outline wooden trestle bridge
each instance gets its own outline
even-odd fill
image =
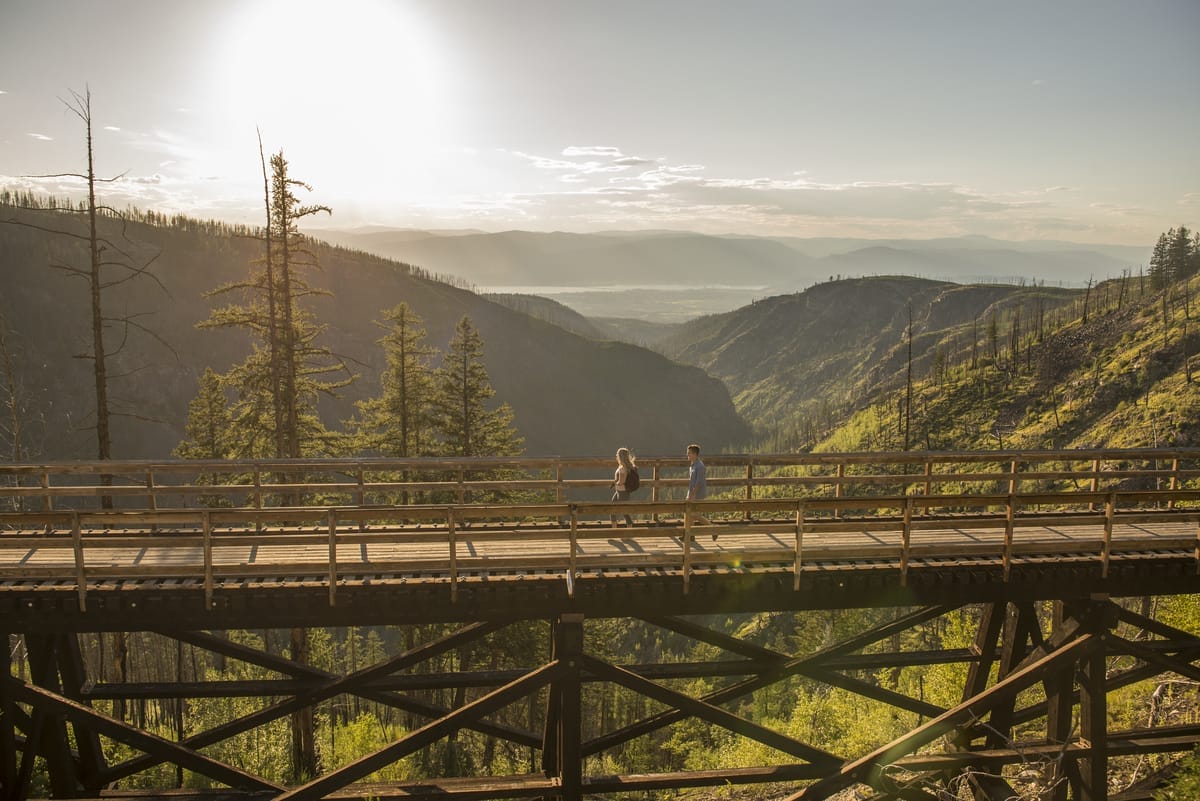
[[[708,457],[710,500],[685,504],[686,460],[642,458],[642,488],[630,503],[604,501],[613,465],[602,459],[330,460],[307,462],[117,462],[0,466],[0,633],[8,644],[0,677],[0,797],[223,799],[560,798],[766,783],[789,799],[822,799],[856,786],[864,798],[1013,797],[1033,764],[1050,799],[1143,799],[1200,740],[1198,718],[1155,720],[1136,730],[1109,725],[1108,694],[1140,683],[1200,682],[1200,634],[1154,620],[1143,597],[1200,593],[1200,449],[748,456]],[[290,781],[252,774],[213,746],[318,707],[336,697],[363,699],[400,711],[413,723],[379,749],[337,764],[324,754],[311,775]],[[757,690],[797,678],[862,695],[912,724],[906,734],[863,753],[834,753],[748,719],[746,703]],[[767,746],[778,758],[764,766],[620,773],[620,748],[688,718]],[[368,666],[333,674],[288,651],[249,644],[236,631],[354,626],[401,627],[438,623],[437,635],[411,638]],[[721,623],[732,614],[848,609],[888,610],[872,628],[806,652],[785,653],[726,632]],[[528,755],[530,770],[520,775],[452,775],[411,781],[380,781],[381,769],[465,729]],[[604,618],[634,618],[724,653],[708,662],[615,663],[588,647]],[[545,621],[549,653],[522,668],[433,672],[430,660],[466,646],[504,652],[510,627]],[[93,644],[138,631],[176,643],[175,676],[117,675],[110,656],[92,659]],[[902,694],[873,678],[886,668],[961,663],[961,703],[945,707]],[[642,719],[614,722],[589,718],[584,696],[607,683],[655,702]],[[947,651],[911,650],[921,628],[949,614],[979,622],[972,646]],[[183,719],[190,704],[215,697],[257,699],[202,731]],[[186,652],[252,665],[254,677],[236,681],[185,672]],[[1110,765],[1130,755],[1155,755],[1131,786],[1109,787]],[[176,721],[141,721],[127,709],[150,699],[176,710]],[[518,703],[528,710],[526,726],[498,713]],[[454,704],[435,704],[433,690],[453,690]],[[686,692],[700,678],[712,688],[698,697]],[[609,521],[625,512],[635,516],[631,527]]]

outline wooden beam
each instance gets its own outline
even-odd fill
[[[159,756],[161,761],[168,761],[231,786],[253,791],[281,791],[282,787],[153,734],[145,732],[49,690],[10,679],[14,696],[19,700],[45,712],[63,715],[117,741]]]
[[[1080,712],[1080,722],[1081,736],[1090,748],[1088,755],[1079,762],[1080,780],[1075,797],[1080,801],[1108,801],[1107,781],[1108,769],[1107,736],[1107,689],[1105,685],[1106,660],[1104,647],[1100,647],[1081,657],[1080,686],[1081,691]],[[1092,635],[1103,645],[1106,633]]]
[[[555,626],[556,659],[562,667],[562,676],[555,684],[560,697],[558,719],[559,735],[557,739],[558,755],[557,775],[561,782],[561,801],[583,801],[581,740],[582,734],[582,701],[580,676],[583,666],[583,649],[584,643],[583,616],[578,614],[563,614]]]
[[[784,662],[789,657],[776,651],[753,644],[724,633],[715,631],[704,626],[679,617],[655,616],[644,616],[640,619],[651,624],[683,635],[690,638],[751,659]]]
[[[0,787],[4,788],[4,801],[14,801],[17,797],[17,738],[16,734],[17,716],[17,707],[7,679],[12,675],[12,636],[9,632],[0,630]]]
[[[380,750],[359,759],[339,769],[277,796],[274,801],[315,801],[338,789],[342,788],[465,726],[466,722],[479,719],[546,685],[561,672],[561,665],[555,661],[532,671],[520,679],[483,696],[437,721],[428,724]]]
[[[63,696],[80,703],[85,703],[82,697],[82,689],[88,681],[77,635],[70,633],[56,634],[56,649]],[[101,786],[98,778],[105,766],[105,758],[98,734],[81,721],[73,721],[75,747],[78,755],[79,774],[82,785],[89,790],[98,790]]]
[[[818,764],[832,765],[842,760],[832,754],[788,737],[746,720],[702,700],[697,700],[585,654],[582,661],[587,670],[596,675],[608,677],[613,682],[693,716],[695,716],[788,754]]]
[[[507,624],[491,622],[474,624],[356,672],[340,677],[271,655],[269,661],[286,661],[292,670],[304,672],[320,682],[311,685],[291,698],[271,704],[253,712],[185,739],[181,744],[193,749],[201,749],[343,693],[352,693],[388,704],[421,712],[430,717],[442,718],[448,710],[428,705],[395,703],[403,700],[388,693],[364,690],[362,684],[366,681],[416,664],[480,638],[503,627]],[[143,771],[162,761],[149,753],[110,767],[103,774],[106,783]],[[207,634],[198,640],[217,646],[231,645],[230,652],[251,651],[246,655],[260,656],[264,653],[230,643]],[[485,722],[486,733],[509,739],[519,732]],[[529,745],[533,736],[527,735],[522,740]]]
[[[78,766],[70,751],[67,729],[64,717],[45,705],[34,705],[32,711],[33,727],[40,735],[30,733],[27,739],[27,746],[22,765],[22,773],[27,774],[35,753],[39,753],[44,757],[53,795],[60,797],[72,797],[82,784],[78,775]],[[36,684],[55,694],[61,691],[57,653],[58,636],[52,634],[25,636],[31,678]],[[21,700],[18,681],[12,679],[11,691],[16,700]]]
[[[980,718],[995,705],[1039,680],[1046,669],[1067,662],[1073,662],[1093,652],[1097,647],[1097,636],[1088,634],[1072,641],[1032,664],[1014,673],[985,691],[897,739],[843,766],[841,770],[788,797],[787,801],[809,801],[826,798],[833,793],[860,782],[875,783],[882,769],[899,758],[942,736],[963,722]]]
[[[849,692],[884,703],[896,708],[909,711],[925,717],[936,717],[943,714],[946,710],[933,704],[919,700],[871,683],[832,670],[814,669],[806,669],[803,674],[818,681],[841,688]]]
[[[949,612],[955,607],[935,606],[920,609],[822,650],[807,657],[795,658],[781,664],[776,668],[759,675],[706,694],[700,700],[714,705],[738,698],[812,668],[823,667],[831,660],[845,655],[878,641]],[[583,743],[584,756],[593,755],[683,719],[688,715],[677,709],[662,712]]]

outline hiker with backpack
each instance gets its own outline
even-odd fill
[[[627,448],[622,447],[616,452],[617,466],[614,475],[613,488],[614,486],[613,502],[630,500],[630,492],[637,490],[640,485],[640,479],[633,457]],[[632,518],[626,513],[624,517],[626,526],[632,526]],[[614,513],[611,517],[611,524],[616,527],[617,517]]]

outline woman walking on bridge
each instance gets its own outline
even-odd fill
[[[621,446],[616,453],[617,465],[614,475],[614,494],[612,498],[613,502],[629,500],[632,489],[628,486],[630,477],[636,475],[636,466],[629,449]],[[626,526],[632,526],[632,520],[629,514],[624,514]],[[617,515],[610,515],[612,526],[617,525]]]

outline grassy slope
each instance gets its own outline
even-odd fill
[[[1110,305],[1091,312],[1085,324],[1082,315],[1066,320],[1040,342],[1026,342],[1015,363],[1005,345],[997,361],[984,354],[972,370],[969,360],[938,378],[925,369],[917,371],[910,433],[911,447],[933,449],[1079,447],[1144,447],[1200,444],[1200,308],[1194,300],[1200,288],[1200,278],[1193,278],[1188,291],[1192,299],[1189,320],[1182,305],[1182,285],[1175,288],[1175,300],[1164,324],[1160,294],[1136,297],[1116,309],[1116,291],[1109,293]],[[903,387],[894,385],[878,402],[860,410],[817,445],[822,451],[902,449],[898,409]],[[1185,358],[1191,358],[1192,382],[1186,379]]]

